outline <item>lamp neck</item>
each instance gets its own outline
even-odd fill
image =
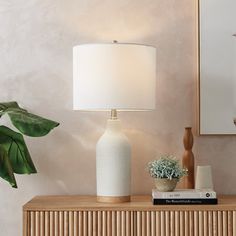
[[[111,115],[110,119],[113,120],[117,120],[117,110],[115,109],[111,109]]]
[[[107,133],[113,132],[111,133],[116,132],[122,132],[122,128],[121,123],[119,119],[114,119],[116,120],[112,119],[108,119],[107,122],[106,129],[106,133],[109,132]]]

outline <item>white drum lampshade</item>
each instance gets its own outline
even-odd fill
[[[112,117],[108,121],[106,131],[97,143],[96,151],[97,193],[98,201],[111,202],[118,202],[129,201],[130,197],[130,181],[131,183],[130,162],[131,151],[127,137],[123,134],[120,122],[116,116],[116,110],[150,110],[155,109],[156,68],[156,49],[151,46],[131,44],[110,43],[112,44],[87,44],[75,46],[73,50],[73,106],[74,110],[112,110]]]

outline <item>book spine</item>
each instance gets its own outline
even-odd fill
[[[216,193],[214,192],[200,192],[196,193],[154,193],[152,194],[153,198],[164,199],[196,199],[214,199],[216,198]]]
[[[153,205],[214,205],[218,203],[218,200],[216,199],[153,199]]]

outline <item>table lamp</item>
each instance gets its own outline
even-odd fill
[[[97,143],[96,148],[96,170],[97,192],[97,201],[102,202],[125,202],[130,201],[131,173],[131,148],[128,139],[122,131],[120,120],[117,117],[117,111],[132,111],[151,110],[155,109],[156,68],[156,48],[151,46],[136,44],[118,43],[115,40],[114,43],[102,44],[86,44],[73,47],[73,106],[74,110],[82,110],[86,111],[91,110],[96,111],[107,110],[111,111],[111,116],[108,120],[106,130]]]

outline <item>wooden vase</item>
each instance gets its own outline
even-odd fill
[[[188,169],[188,176],[184,176],[183,179],[183,187],[187,189],[194,189],[194,155],[192,151],[193,143],[193,136],[192,132],[191,127],[185,127],[185,131],[183,139],[183,142],[185,150],[183,156],[182,162],[183,166],[184,167]]]

